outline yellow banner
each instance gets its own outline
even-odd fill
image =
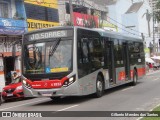
[[[68,68],[66,67],[62,68],[55,68],[51,69],[51,72],[64,72],[68,71]]]
[[[36,5],[48,7],[52,8],[56,8],[57,10],[58,6],[57,4],[58,4],[57,0],[24,0],[25,3],[28,3]]]
[[[39,20],[27,19],[28,27],[28,31],[36,30],[37,29],[48,28],[56,26],[59,26],[59,23],[57,22],[53,22],[43,21]]]

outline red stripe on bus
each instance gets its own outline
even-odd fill
[[[144,76],[146,71],[145,68],[139,68],[137,69],[138,75],[139,77],[143,76],[143,74]]]
[[[126,77],[125,72],[126,71],[121,71],[120,73],[119,71],[118,80],[125,80]]]
[[[61,88],[62,87],[64,82],[69,79],[66,77],[62,78],[61,80],[57,79],[53,80],[37,80],[32,82],[29,80],[26,81],[32,86],[32,88],[37,89],[48,89],[57,88]]]
[[[144,76],[146,73],[146,69],[144,68],[139,68],[137,69],[138,77]],[[133,77],[134,70],[130,70],[130,73],[132,79]]]
[[[134,70],[130,70],[131,79],[132,77],[133,79],[133,74]]]
[[[144,76],[146,73],[146,69],[144,68],[139,68],[137,69],[138,77]],[[118,80],[125,80],[126,77],[125,72],[126,71],[120,71],[118,75]],[[133,79],[133,76],[134,70],[130,70],[131,79],[132,77]]]

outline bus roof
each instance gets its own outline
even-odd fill
[[[98,31],[99,34],[104,37],[108,37],[113,38],[122,39],[136,41],[143,42],[142,39],[132,36],[126,35],[122,33],[112,31],[104,30],[106,29],[97,28],[94,30]]]
[[[71,26],[54,26],[56,27],[44,28],[31,31],[28,32],[23,35],[28,34],[30,34],[40,32],[53,30],[57,29],[55,30],[68,29],[73,29],[75,27]]]
[[[119,39],[124,39],[130,41],[128,40],[134,41],[143,42],[143,40],[139,38],[132,36],[126,35],[122,33],[112,31],[106,30],[102,28],[87,28],[76,26],[74,27],[77,28],[89,30],[98,32],[100,35],[100,36],[105,37],[107,37]]]
[[[45,28],[32,31],[25,33],[26,34],[30,34],[39,32],[46,31],[54,30],[57,29],[55,30],[68,29],[72,29],[76,28],[76,29],[80,28],[81,29],[94,31],[99,33],[101,35],[99,36],[105,37],[109,37],[111,38],[122,39],[136,41],[143,42],[142,39],[131,36],[125,35],[122,33],[110,31],[100,28],[88,28],[76,26],[54,26],[56,27],[49,28]]]

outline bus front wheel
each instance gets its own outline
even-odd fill
[[[103,95],[104,91],[104,83],[102,78],[99,74],[96,81],[96,90],[95,97],[99,98],[100,97]]]

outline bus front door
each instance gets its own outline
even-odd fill
[[[105,48],[106,52],[105,50],[106,54],[105,52],[106,56],[106,65],[108,69],[109,76],[109,80],[110,84],[116,84],[116,78],[115,69],[114,65],[115,67],[114,62],[114,56],[113,52],[114,48],[114,45],[112,41],[105,41]]]
[[[130,80],[131,79],[130,74],[130,69],[129,58],[129,54],[128,43],[123,43],[123,48],[124,58],[123,56],[124,61],[125,71],[126,80]]]

